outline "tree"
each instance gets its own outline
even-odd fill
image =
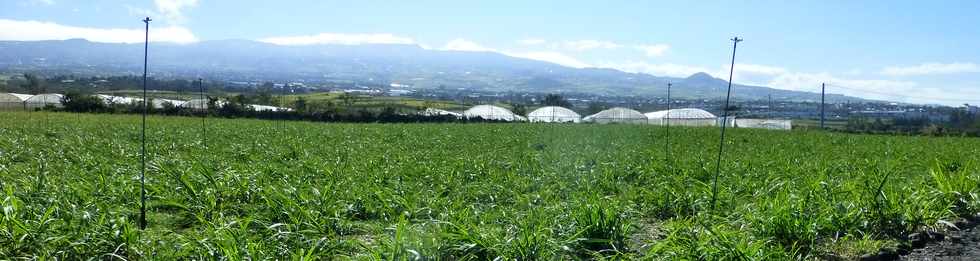
[[[573,105],[562,96],[558,94],[547,94],[541,101],[541,105],[546,106],[558,106],[562,107],[569,108]]]
[[[511,104],[513,113],[519,115],[524,115],[527,113],[527,109],[525,105],[521,104],[519,104],[513,103],[515,104]]]
[[[45,84],[42,78],[38,77],[39,76],[32,74],[26,73],[23,75],[25,79],[25,83],[21,87],[26,90],[35,95],[44,93],[46,91]]]
[[[590,102],[588,105],[587,110],[586,110],[588,114],[594,114],[599,112],[608,108],[606,104],[598,102]]]
[[[61,102],[66,111],[77,112],[98,112],[103,111],[107,108],[102,99],[91,95],[83,94],[80,92],[72,91],[66,93],[62,99]]]
[[[301,96],[299,96],[294,102],[294,108],[297,112],[304,113],[307,111],[307,103],[305,98]]]
[[[348,109],[353,106],[354,102],[355,102],[356,96],[353,95],[345,92],[345,93],[340,94],[339,98]]]
[[[274,84],[270,82],[265,82],[258,88],[256,97],[252,101],[259,104],[272,104],[272,93],[274,89]]]

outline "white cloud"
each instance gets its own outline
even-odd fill
[[[26,3],[30,5],[38,5],[49,6],[54,5],[57,3],[53,0],[27,0]]]
[[[483,46],[475,42],[464,39],[458,38],[453,40],[452,40],[445,45],[441,50],[456,51],[481,52],[498,52],[497,50]]]
[[[128,10],[129,14],[134,15],[151,17],[154,21],[161,22],[171,25],[182,25],[187,21],[187,17],[184,12],[189,8],[196,7],[199,1],[197,0],[154,0],[154,5],[155,9],[151,10],[145,8],[135,7],[127,4],[123,6]]]
[[[953,106],[961,104],[970,99],[980,99],[980,93],[968,91],[968,89],[949,86],[938,87],[934,86],[924,86],[918,82],[880,79],[854,79],[837,77],[828,73],[786,73],[773,78],[767,85],[775,88],[815,92],[820,92],[821,84],[827,83],[827,93],[840,94],[871,99],[926,104],[941,104]]]
[[[527,39],[523,39],[518,41],[519,44],[524,45],[540,45],[546,43],[546,40],[535,38],[529,38]]]
[[[182,11],[187,8],[194,7],[198,4],[198,0],[154,0],[155,6],[160,15],[164,17],[166,22],[172,24],[181,24],[185,22],[186,18]]]
[[[887,79],[868,79],[854,78],[854,73],[850,72],[844,73],[850,77],[842,77],[828,73],[815,73],[795,72],[782,67],[754,64],[736,64],[734,82],[744,84],[763,86],[780,89],[813,92],[818,93],[822,83],[827,83],[827,93],[840,94],[871,99],[915,103],[955,105],[963,103],[965,99],[980,99],[980,93],[969,91],[971,89],[946,86],[941,87],[931,86],[923,86],[918,82]],[[658,76],[685,77],[698,72],[709,72],[706,67],[667,63],[655,64],[638,61],[629,62],[610,62],[600,63],[598,67],[616,69],[627,72],[652,74]],[[716,72],[710,73],[714,77],[727,80],[729,65],[721,65]]]
[[[560,43],[560,47],[564,49],[575,51],[586,51],[596,49],[616,49],[621,47],[621,45],[613,42],[608,41],[592,40],[580,40],[576,41],[567,41]]]
[[[653,44],[651,45],[640,45],[634,46],[634,48],[641,51],[649,57],[658,57],[664,55],[670,48],[670,46],[666,44]]]
[[[702,67],[675,64],[669,63],[657,64],[635,61],[616,63],[608,62],[600,64],[599,67],[610,68],[633,73],[645,73],[660,76],[683,77],[687,77],[695,73],[708,71],[707,69]]]
[[[95,28],[68,26],[50,22],[9,20],[0,18],[0,40],[23,41],[52,40],[62,40],[80,38],[95,42],[118,43],[138,43],[144,41],[144,32],[142,28],[136,29],[106,28]],[[198,41],[194,34],[186,28],[177,26],[170,26],[157,28],[150,27],[150,41],[157,42],[192,43]]]
[[[322,34],[303,36],[294,36],[274,37],[259,39],[259,41],[269,43],[280,45],[304,45],[327,44],[356,45],[365,44],[416,44],[412,38],[398,36],[391,34],[352,34],[330,33],[320,33]]]
[[[592,67],[592,65],[582,61],[570,56],[557,52],[511,52],[505,51],[503,54],[514,57],[524,58],[529,59],[542,61],[549,62],[569,67],[580,68]]]
[[[784,68],[771,66],[752,64],[736,64],[735,71],[755,74],[768,75],[774,75],[783,74],[788,71]],[[726,70],[730,69],[730,66],[725,66]]]
[[[508,56],[535,60],[549,62],[570,67],[579,68],[592,67],[591,65],[576,58],[558,52],[548,51],[520,51],[500,50],[484,46],[475,42],[464,39],[458,38],[447,43],[441,50],[456,51],[481,52],[493,52],[502,54]]]
[[[909,76],[924,75],[945,74],[968,73],[975,73],[980,72],[980,66],[974,63],[950,63],[946,64],[940,63],[924,63],[916,66],[893,66],[884,68],[881,72],[882,74],[892,76]]]
[[[826,83],[853,89],[861,89],[852,92],[863,90],[871,92],[891,92],[902,89],[909,89],[918,86],[916,82],[875,79],[849,79],[837,77],[827,73],[800,73],[792,72],[778,75],[771,79],[767,84],[772,87],[815,92],[820,90],[821,83]]]
[[[781,67],[753,64],[743,64],[736,64],[734,72],[732,76],[734,83],[757,85],[765,85],[768,80],[775,76],[785,74],[789,72],[787,69]],[[728,79],[730,71],[730,64],[726,64],[721,66],[717,71],[708,73],[715,77],[726,80]]]

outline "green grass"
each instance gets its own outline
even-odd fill
[[[664,129],[652,126],[620,125],[478,124],[349,124],[208,119],[207,149],[202,142],[200,118],[149,116],[147,178],[149,228],[141,233],[137,227],[139,203],[139,116],[0,112],[0,255],[7,258],[126,259],[301,259],[534,259],[557,260],[580,259],[816,259],[832,254],[851,257],[896,244],[901,236],[979,210],[978,139],[855,135],[841,133],[731,129],[719,183],[718,208],[710,212],[711,190],[718,133],[713,127],[671,130],[673,166],[664,165]]]
[[[462,104],[450,101],[424,100],[408,97],[378,96],[356,95],[352,95],[354,98],[350,100],[350,108],[379,109],[385,107],[391,107],[409,110],[432,108],[448,110],[461,111],[468,109],[471,105]],[[319,93],[296,95],[289,95],[283,96],[281,100],[285,105],[291,106],[300,96],[312,103],[324,103],[329,102],[338,107],[347,107],[346,101],[341,99],[342,93],[338,92],[329,92],[327,93]]]
[[[796,119],[792,121],[795,129],[812,129],[816,130],[820,128],[820,120],[808,120]],[[841,130],[846,129],[847,121],[845,120],[825,120],[824,124],[826,128],[831,129],[836,129]]]

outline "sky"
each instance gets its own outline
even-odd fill
[[[786,1],[650,1],[507,0],[479,1],[442,0],[386,1],[281,0],[0,0],[0,40],[40,40],[82,38],[98,42],[142,42],[142,17],[152,16],[151,40],[188,44],[205,40],[246,39],[284,45],[400,43],[418,45],[428,49],[497,52],[511,56],[547,61],[573,67],[598,67],[663,76],[685,77],[701,71],[727,80],[732,51],[732,36],[746,39],[738,45],[733,82],[794,90],[819,91],[822,83],[827,83],[827,92],[899,101],[953,105],[980,104],[980,25],[980,1],[856,1],[834,0]]]

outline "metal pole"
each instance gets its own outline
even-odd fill
[[[731,93],[734,67],[736,50],[737,50],[737,43],[744,40],[737,37],[731,39],[733,42],[733,48],[731,65],[725,104],[723,110],[723,114],[719,149],[716,164],[716,171],[713,179],[711,209],[713,212],[716,205],[717,195],[717,182],[720,171],[720,164],[723,153],[725,136]]]
[[[555,105],[552,105],[552,108],[551,123],[555,123],[556,121],[555,116],[556,108],[557,104],[553,104]]]
[[[826,84],[822,83],[821,99],[821,103],[820,110],[821,110],[820,115],[820,128],[823,129],[825,128],[825,90]]]
[[[149,22],[152,21],[148,16],[143,21],[145,25],[144,62],[143,83],[143,97],[142,101],[143,105],[141,136],[141,141],[142,145],[141,150],[141,165],[140,184],[141,194],[140,217],[140,228],[141,230],[145,229],[147,224],[146,217],[146,201],[145,178],[145,172],[146,166],[145,162],[146,154],[146,137],[145,132],[146,128],[147,102],[147,87],[148,43],[148,34]]]
[[[667,102],[665,120],[666,118],[665,141],[665,158],[668,165],[670,164],[670,144],[669,135],[670,121],[671,91],[672,83],[668,81],[667,88]]]
[[[770,93],[768,96],[768,118],[771,119],[773,118],[772,115],[773,106],[772,101],[772,97]]]
[[[207,100],[205,94],[205,90],[203,84],[203,79],[199,77],[198,82],[200,93],[200,100],[202,103],[202,107],[204,110],[202,117],[202,142],[205,149],[207,149],[206,129],[207,107],[206,109],[207,104]]]

